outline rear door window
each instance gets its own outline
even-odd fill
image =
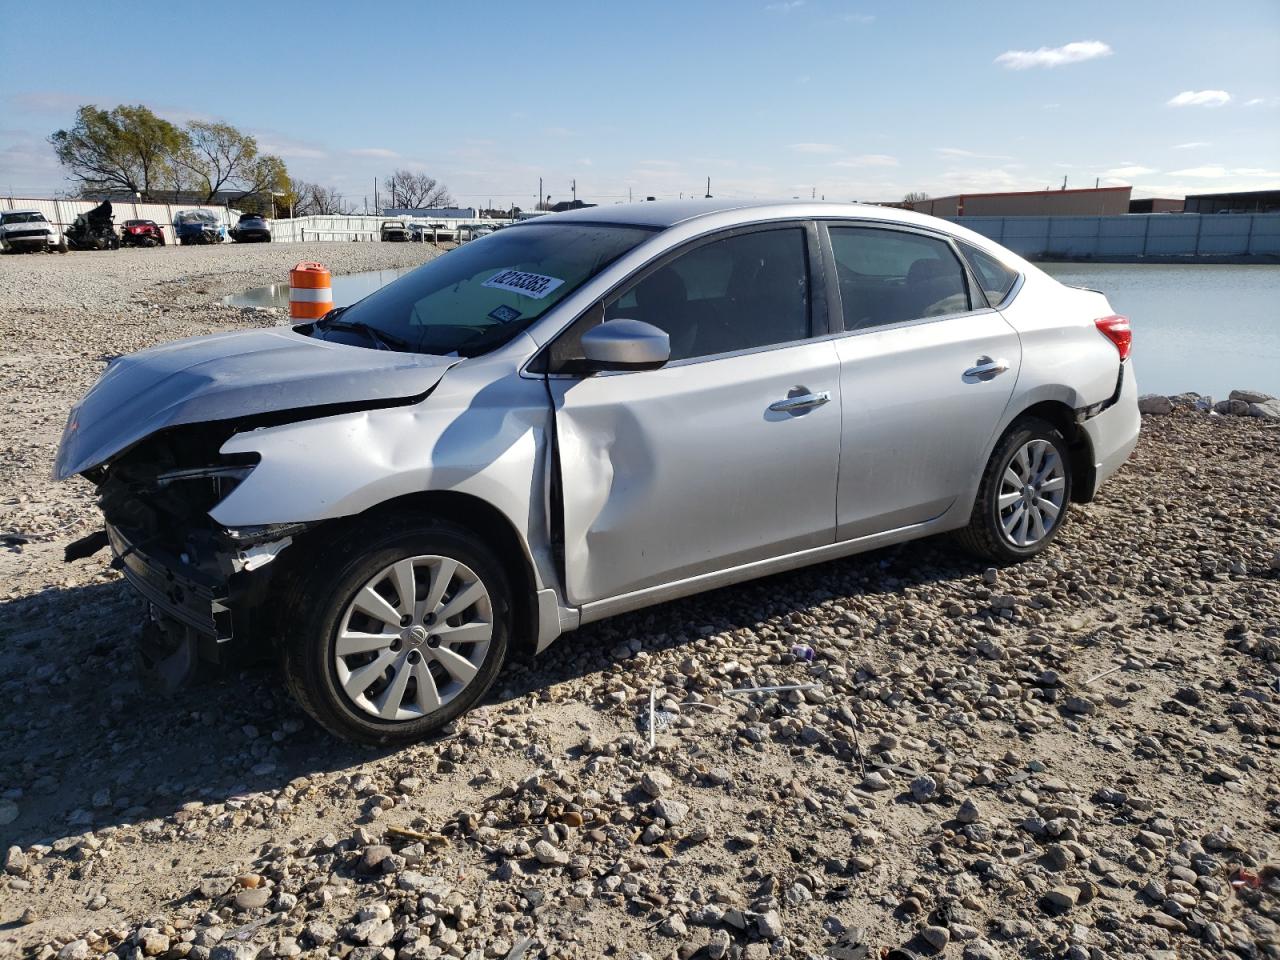
[[[998,305],[1008,296],[1019,276],[1018,272],[1007,266],[989,254],[971,245],[961,242],[960,247],[975,275],[978,283],[990,303],[994,306]]]
[[[941,239],[892,229],[831,226],[829,230],[840,289],[845,330],[854,330],[882,326],[906,321],[964,313],[972,309],[965,272],[950,245]]]

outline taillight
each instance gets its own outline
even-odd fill
[[[1131,350],[1132,334],[1129,318],[1117,314],[1096,319],[1095,323],[1099,331],[1116,345],[1121,361],[1127,360]]]

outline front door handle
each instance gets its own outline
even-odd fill
[[[988,381],[1005,372],[1010,368],[1009,362],[1003,358],[993,359],[987,355],[978,358],[975,365],[964,372],[962,379],[966,382],[983,382]]]
[[[832,400],[829,392],[825,392],[803,394],[789,397],[772,403],[768,409],[774,412],[794,413],[807,410],[821,406]]]

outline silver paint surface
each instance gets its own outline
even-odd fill
[[[539,648],[580,623],[733,582],[960,527],[967,522],[987,458],[1005,428],[1032,404],[1052,399],[1074,410],[1111,398],[1120,366],[1114,346],[1094,328],[1094,319],[1112,312],[1103,295],[1065,288],[1033,265],[961,226],[903,211],[845,204],[694,202],[637,204],[552,215],[559,221],[640,223],[664,228],[559,303],[521,336],[486,356],[461,361],[316,343],[289,333],[264,332],[252,341],[229,335],[180,343],[119,362],[78,408],[82,438],[65,439],[58,466],[63,477],[103,461],[160,426],[333,401],[401,398],[433,391],[415,404],[337,414],[238,433],[223,446],[223,453],[257,452],[261,462],[210,515],[226,527],[309,521],[353,515],[395,498],[439,490],[473,498],[495,508],[518,536],[535,585]],[[650,260],[705,234],[747,224],[805,218],[895,221],[965,239],[1024,274],[1012,302],[976,313],[665,365],[660,369],[577,378],[534,374],[526,368],[542,346]],[[1100,483],[1127,459],[1140,429],[1132,364],[1127,364],[1120,401],[1084,424]],[[965,376],[984,356],[1007,361],[1007,370],[986,380]],[[790,412],[769,409],[782,400],[826,394],[831,401]],[[132,406],[138,425],[112,412],[108,397]],[[555,548],[557,515],[563,522],[563,561]],[[131,400],[135,388],[154,399]]]

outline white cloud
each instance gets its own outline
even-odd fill
[[[1210,178],[1216,179],[1230,176],[1229,170],[1219,165],[1204,165],[1170,172],[1169,176],[1179,177]]]
[[[1229,102],[1232,98],[1228,92],[1221,90],[1202,90],[1200,91],[1183,91],[1169,100],[1167,105],[1175,107],[1190,106],[1220,106]]]
[[[771,12],[788,13],[797,8],[804,5],[805,0],[781,0],[781,2],[770,3],[765,6],[766,10]]]
[[[836,145],[824,143],[810,142],[803,142],[791,144],[787,147],[794,152],[812,154],[832,154],[840,152],[841,148]]]
[[[385,148],[352,148],[347,151],[351,156],[367,157],[381,159],[392,159],[397,158],[401,155],[393,150]]]
[[[1159,172],[1157,169],[1135,164],[1127,164],[1105,171],[1104,176],[1115,179],[1126,179],[1143,176]]]
[[[883,154],[866,154],[846,158],[833,162],[831,166],[846,168],[877,167],[894,167],[899,166],[899,162],[895,157]]]
[[[1172,149],[1180,150],[1195,149],[1211,146],[1210,142],[1198,141],[1194,141],[1178,144],[1173,146]]]
[[[1005,155],[996,155],[979,153],[959,148],[947,147],[934,148],[935,152],[943,156],[955,158],[991,160],[1011,160],[1012,157]]]
[[[1056,67],[1090,60],[1111,55],[1114,50],[1106,43],[1094,40],[1072,42],[1056,48],[1042,47],[1032,51],[1024,50],[1010,50],[998,56],[994,62],[1002,65],[1009,69],[1019,70],[1040,67]]]

